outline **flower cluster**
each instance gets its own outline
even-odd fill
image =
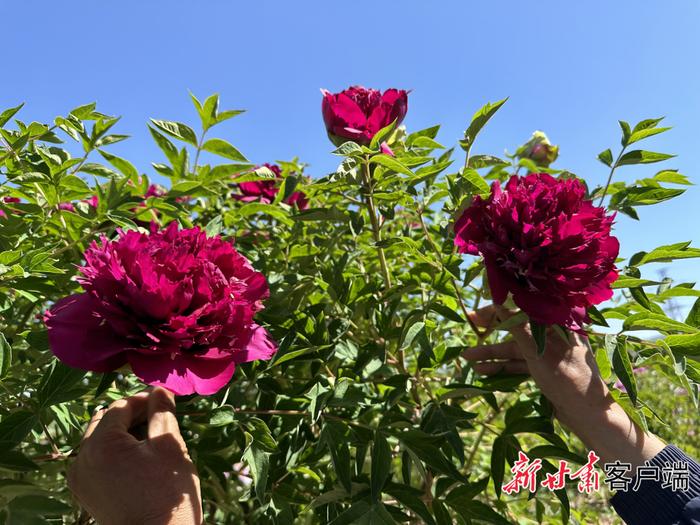
[[[85,292],[60,299],[45,315],[51,349],[58,358],[70,366],[100,372],[111,371],[128,363],[136,375],[150,385],[161,385],[180,395],[193,393],[212,394],[229,382],[238,363],[271,358],[277,347],[264,329],[254,322],[254,315],[263,308],[262,301],[269,295],[267,281],[231,244],[218,237],[209,237],[199,228],[181,229],[173,222],[165,230],[159,230],[152,224],[150,235],[133,231],[121,232],[116,240],[93,243],[87,251],[79,280]]]
[[[483,256],[493,300],[502,305],[510,292],[515,303],[535,322],[547,325],[557,324],[581,332],[585,323],[590,322],[586,309],[612,297],[611,285],[618,277],[615,262],[619,249],[618,240],[610,234],[614,216],[607,216],[604,208],[595,206],[585,197],[585,186],[578,179],[557,179],[540,172],[522,177],[512,176],[503,190],[498,182],[494,182],[491,194],[486,200],[477,195],[471,204],[455,222],[455,243],[462,253]]]

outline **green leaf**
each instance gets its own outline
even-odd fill
[[[19,451],[7,450],[0,450],[0,469],[21,472],[25,472],[39,469],[37,464],[32,461]]]
[[[634,131],[629,138],[627,143],[628,145],[644,139],[651,136],[665,132],[671,129],[670,127],[665,127],[663,128],[650,128]]]
[[[612,362],[614,371],[619,379],[626,389],[632,403],[635,407],[637,404],[637,385],[632,366],[627,349],[625,337],[618,337],[614,349]]]
[[[256,495],[260,501],[265,501],[264,497],[266,489],[269,470],[269,458],[270,454],[257,445],[254,439],[245,450],[242,456],[242,460],[248,464],[255,488]],[[247,437],[251,435],[246,433]]]
[[[530,319],[529,321],[533,338],[536,344],[538,357],[544,355],[546,344],[546,336],[547,326],[538,323]]]
[[[612,372],[612,365],[607,352],[605,348],[600,345],[595,351],[595,360],[601,375],[604,380],[608,380]]]
[[[0,129],[24,106],[24,102],[16,106],[3,111],[0,115]]]
[[[186,195],[202,186],[200,181],[187,180],[183,180],[173,185],[171,189],[168,193],[171,194],[172,192],[172,196]]]
[[[686,324],[700,329],[700,298],[695,301],[695,302],[687,316],[685,323]]]
[[[469,168],[461,171],[460,176],[462,181],[466,182],[467,190],[470,194],[487,195],[490,193],[490,188],[488,184],[475,169]]]
[[[372,498],[375,500],[379,500],[383,489],[391,475],[392,452],[386,439],[382,433],[377,431],[372,445],[371,468],[371,473],[370,477]]]
[[[439,149],[444,149],[444,146],[433,139],[427,136],[419,136],[414,139],[410,145],[416,148]]]
[[[431,467],[435,472],[444,474],[455,480],[464,480],[464,476],[458,471],[454,465],[443,453],[439,448],[431,443],[431,436],[421,431],[411,430],[398,433],[397,436],[402,443],[427,465]]]
[[[242,162],[248,162],[245,156],[236,148],[228,142],[223,139],[213,138],[206,141],[202,146],[202,150],[210,152],[231,160]]]
[[[623,146],[627,146],[629,138],[631,135],[631,131],[629,123],[625,121],[620,120],[619,123],[622,133],[621,143]]]
[[[178,157],[179,155],[178,150],[172,142],[167,138],[152,127],[148,126],[148,128],[157,145],[165,155],[171,165],[175,165],[178,161]]]
[[[385,487],[384,492],[392,497],[409,509],[414,512],[428,525],[435,525],[435,522],[428,508],[422,500],[423,492],[408,485],[401,485],[392,483],[388,483]]]
[[[609,326],[603,314],[596,308],[596,307],[592,306],[588,308],[588,314],[594,324],[607,327]]]
[[[613,283],[612,287],[613,289],[628,288],[634,288],[648,286],[657,286],[661,284],[661,282],[644,279],[630,277],[622,275]]]
[[[634,150],[624,154],[617,162],[617,166],[654,163],[666,160],[675,157],[675,155],[639,150]]]
[[[609,167],[612,167],[613,159],[612,153],[610,149],[607,149],[599,154],[598,156],[598,160],[599,160],[604,164]]]
[[[664,119],[664,116],[659,118],[646,119],[637,123],[632,131],[633,133],[636,132],[656,127],[656,125]]]
[[[493,103],[487,103],[474,114],[468,127],[464,135],[464,139],[460,143],[465,152],[470,150],[478,134],[485,125],[508,99],[506,98]]]
[[[486,167],[497,166],[507,166],[509,163],[497,157],[490,155],[474,155],[469,158],[468,164],[468,168],[479,169]]]
[[[53,364],[42,380],[37,393],[37,399],[40,407],[45,408],[77,397],[73,388],[86,375],[86,371],[66,366],[58,360],[54,360]]]
[[[348,445],[347,430],[344,424],[337,422],[327,422],[322,431],[322,439],[327,445],[331,454],[331,458],[336,476],[349,495],[352,491],[351,473],[350,460],[350,453]]]
[[[28,496],[19,496],[11,501],[9,507],[11,516],[21,515],[23,520],[18,523],[23,523],[26,518],[30,516],[61,516],[68,515],[73,509],[64,503],[55,499],[40,495],[30,495]]]
[[[410,169],[394,158],[390,156],[383,154],[378,154],[370,157],[370,164],[378,164],[398,173],[401,173],[409,176],[413,176],[414,174]]]
[[[197,145],[197,140],[195,132],[188,126],[182,123],[170,121],[151,119],[151,121],[158,129],[175,138],[183,141],[195,146]]]
[[[250,202],[245,204],[236,210],[235,211],[241,216],[247,217],[254,214],[261,213],[269,215],[277,219],[281,222],[287,225],[291,225],[293,222],[282,208],[274,205],[254,202]]]
[[[654,262],[670,262],[677,259],[696,258],[700,257],[700,249],[688,247],[689,243],[685,242],[657,247],[650,252],[639,252],[630,258],[630,265],[637,266]]]
[[[393,132],[396,127],[397,120],[396,119],[388,125],[379,130],[372,138],[369,147],[372,150],[377,150],[382,142]]]
[[[665,338],[665,341],[674,354],[678,353],[679,354],[696,358],[700,357],[700,333],[697,333],[689,335],[670,335]]]
[[[38,422],[37,418],[32,412],[22,410],[13,412],[8,415],[4,416],[0,423],[0,443],[10,443],[15,445],[24,440],[33,428]]]
[[[340,156],[355,157],[363,155],[364,152],[361,146],[356,143],[352,141],[347,141],[342,144],[335,150],[332,153]]]
[[[2,332],[0,332],[0,379],[6,375],[8,371],[11,366],[13,357],[12,348]]]
[[[698,328],[669,318],[665,315],[651,312],[641,312],[630,316],[626,318],[623,324],[623,330],[656,330],[664,332],[671,332],[694,333],[699,332]]]
[[[493,483],[495,493],[497,498],[500,498],[502,490],[503,481],[505,472],[506,458],[506,450],[508,446],[508,436],[499,436],[494,441],[492,446],[490,462],[491,476]]]
[[[455,510],[460,515],[475,520],[483,521],[497,525],[512,525],[510,522],[486,504],[474,499],[465,501],[459,498],[451,499],[448,495],[447,504]]]
[[[98,150],[99,152],[105,159],[125,176],[132,179],[137,179],[139,175],[138,170],[128,161],[110,153],[106,152],[102,150]]]
[[[654,178],[657,182],[661,182],[677,184],[686,185],[693,185],[686,176],[681,174],[675,170],[662,170],[655,175]]]

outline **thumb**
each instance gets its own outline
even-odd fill
[[[522,354],[525,359],[537,359],[537,348],[526,320],[521,323],[517,323],[509,327],[508,330],[520,349]],[[508,319],[514,316],[515,314],[502,305],[497,305],[496,309],[498,317],[501,321]]]
[[[181,440],[179,428],[175,414],[175,399],[172,393],[160,387],[156,387],[151,392],[148,399],[148,439],[150,440],[167,435],[174,436]]]

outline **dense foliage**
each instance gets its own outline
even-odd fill
[[[413,132],[393,122],[362,143],[338,141],[336,172],[310,178],[297,160],[257,168],[227,140],[212,137],[215,126],[241,112],[219,110],[217,95],[202,102],[192,97],[200,122],[198,131],[183,123],[152,119],[148,129],[165,156],[147,171],[169,182],[167,190],[155,190],[144,171],[109,152],[109,146],[128,137],[112,132],[119,119],[98,112],[90,103],[49,124],[16,120],[20,106],[0,113],[0,413],[0,512],[8,524],[41,524],[60,516],[69,524],[88,520],[72,502],[65,483],[66,466],[79,447],[82,430],[95,406],[139,391],[144,386],[128,368],[102,373],[81,371],[58,362],[50,350],[43,314],[57,301],[83,291],[76,279],[92,240],[118,238],[118,229],[147,231],[177,221],[183,228],[202,227],[208,236],[228,239],[268,280],[271,295],[255,318],[280,345],[271,360],[238,364],[232,381],[214,395],[178,397],[178,414],[186,441],[200,473],[207,521],[213,523],[519,523],[528,515],[541,522],[583,520],[588,500],[577,499],[578,511],[569,506],[577,491],[539,492],[531,498],[501,495],[501,485],[519,449],[543,460],[542,476],[561,458],[583,464],[586,451],[553,419],[550,405],[526,377],[479,378],[459,355],[467,348],[505,336],[501,325],[483,333],[469,322],[467,312],[491,301],[482,258],[457,253],[453,223],[475,196],[489,197],[491,181],[505,182],[513,173],[546,173],[572,179],[575,174],[550,167],[558,151],[540,134],[506,158],[474,153],[476,136],[505,101],[485,105],[474,115],[456,151],[437,142],[438,126]],[[654,280],[643,271],[648,263],[700,256],[700,249],[680,243],[652,248],[619,262],[614,299],[588,310],[590,342],[600,369],[617,399],[640,425],[663,429],[670,410],[655,411],[658,399],[635,369],[644,366],[687,395],[683,398],[697,409],[700,374],[700,302],[683,321],[667,316],[663,305],[677,297],[700,297],[693,283]],[[634,148],[636,143],[667,130],[654,118],[632,126],[622,121],[622,146],[616,156],[609,148],[598,156],[611,172],[607,186],[590,189],[586,198],[637,219],[637,208],[680,196],[689,181],[670,168],[630,183],[614,177],[623,166],[661,162],[672,156]]]

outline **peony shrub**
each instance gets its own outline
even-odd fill
[[[665,388],[684,392],[677,402],[696,414],[700,376],[700,308],[697,301],[686,316],[673,315],[672,302],[700,297],[695,285],[666,278],[657,281],[647,264],[700,257],[700,250],[681,240],[633,254],[615,234],[615,222],[625,215],[644,221],[644,207],[681,197],[689,180],[671,167],[655,171],[652,165],[672,156],[640,149],[638,143],[666,130],[656,118],[622,126],[621,151],[604,150],[599,156],[608,184],[595,188],[557,164],[559,149],[540,131],[522,145],[504,145],[516,154],[477,153],[477,138],[505,101],[487,104],[476,112],[455,147],[444,147],[438,126],[417,130],[404,128],[409,92],[399,89],[378,90],[352,87],[338,93],[322,92],[321,113],[339,166],[332,174],[306,173],[306,166],[296,161],[252,162],[229,141],[213,137],[217,125],[241,112],[219,109],[218,96],[193,100],[198,126],[153,118],[148,129],[163,155],[150,166],[136,166],[109,150],[127,137],[116,130],[117,120],[86,104],[48,123],[23,123],[19,105],[0,114],[0,515],[7,523],[86,523],[88,518],[66,491],[65,473],[94,407],[159,384],[178,394],[177,415],[201,477],[207,523],[429,523],[516,523],[526,515],[545,523],[605,521],[599,500],[581,497],[573,486],[555,492],[539,489],[531,498],[502,494],[501,487],[520,451],[542,460],[541,477],[554,471],[559,458],[582,464],[588,451],[552,417],[552,408],[526,376],[480,377],[461,356],[464,349],[506,337],[503,323],[481,330],[471,324],[468,312],[492,301],[520,311],[516,318],[529,318],[542,352],[548,351],[542,337],[546,326],[587,333],[598,366],[616,399],[640,425],[670,433],[677,421],[654,409],[660,398],[646,377],[663,377]],[[636,164],[642,177],[632,183],[626,170]]]

